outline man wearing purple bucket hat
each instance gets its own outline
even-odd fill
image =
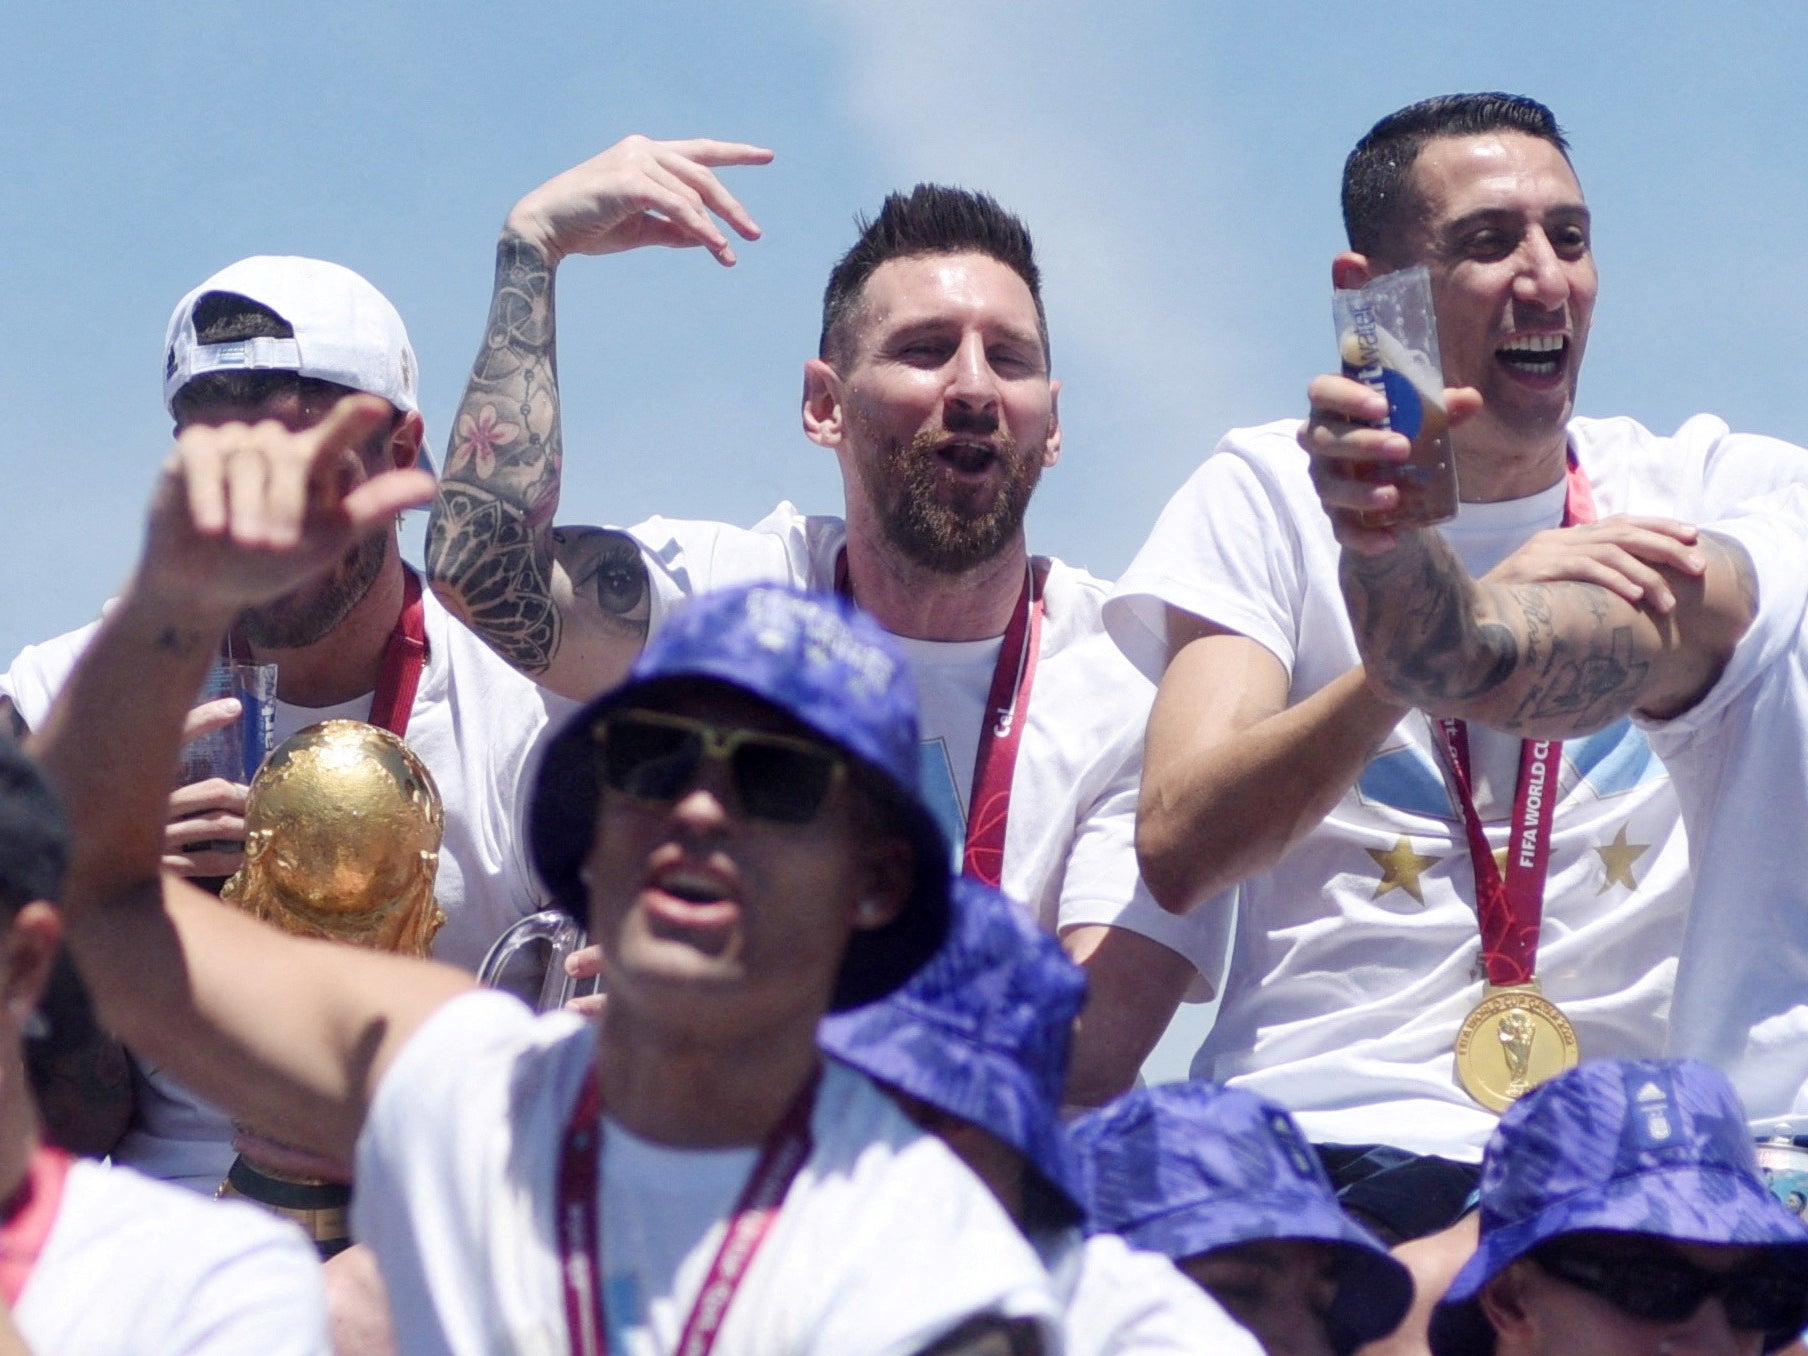
[[[946,844],[917,795],[914,710],[907,670],[880,630],[845,602],[771,586],[721,593],[672,620],[620,686],[579,713],[550,747],[535,791],[531,853],[557,900],[584,913],[601,946],[610,999],[598,1023],[562,1011],[541,1017],[448,967],[279,935],[160,868],[162,809],[185,708],[220,633],[242,606],[287,591],[433,488],[422,472],[391,471],[350,491],[330,470],[382,414],[375,402],[350,398],[313,429],[229,425],[233,486],[204,482],[208,462],[170,461],[138,572],[74,673],[36,742],[78,825],[66,908],[70,946],[109,1027],[242,1119],[301,1130],[300,1147],[357,1164],[353,1228],[382,1264],[403,1352],[601,1351],[938,1353],[1041,1350],[1055,1318],[1046,1275],[992,1197],[860,1074],[819,1060],[814,1035],[824,1010],[882,997],[933,952],[946,928]],[[109,757],[130,729],[136,759]]]
[[[1593,1356],[1680,1351],[1757,1355],[1791,1342],[1808,1322],[1808,1228],[1773,1197],[1759,1177],[1744,1110],[1723,1074],[1694,1061],[1599,1061],[1581,1065],[1532,1090],[1504,1115],[1483,1159],[1479,1245],[1433,1312],[1430,1337],[1434,1356]]]
[[[1075,1123],[1070,1134],[1089,1186],[1093,1228],[1121,1235],[1130,1245],[1168,1256],[1259,1338],[1269,1356],[1345,1356],[1396,1329],[1413,1297],[1409,1274],[1374,1237],[1344,1214],[1318,1157],[1285,1110],[1245,1090],[1191,1081],[1139,1089]]]
[[[1003,894],[965,876],[953,883],[951,935],[941,949],[907,984],[883,1000],[827,1017],[818,1036],[823,1050],[882,1084],[919,1126],[940,1136],[989,1187],[1042,1257],[1063,1310],[1063,1349],[1067,1356],[1190,1353],[1256,1356],[1256,1343],[1160,1256],[1132,1250],[1113,1235],[1083,1236],[1084,1188],[1059,1115],[1075,1015],[1084,1001],[1085,979],[1056,943]]]

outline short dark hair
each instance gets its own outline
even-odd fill
[[[908,193],[890,193],[875,219],[857,218],[858,240],[833,268],[824,294],[819,356],[834,363],[843,338],[843,328],[858,310],[862,288],[877,267],[891,259],[968,252],[986,255],[1011,268],[1025,282],[1034,301],[1045,363],[1049,348],[1046,318],[1040,291],[1040,274],[1030,233],[1020,218],[1002,208],[990,195],[962,188],[920,183]]]
[[[56,902],[70,857],[65,814],[61,802],[35,764],[9,736],[0,735],[0,915],[8,918],[26,905],[37,900]]]
[[[1423,147],[1432,139],[1473,136],[1506,130],[1545,140],[1568,158],[1569,145],[1550,108],[1528,97],[1496,92],[1436,96],[1416,103],[1380,119],[1358,143],[1345,162],[1342,186],[1342,208],[1349,249],[1373,257],[1388,259],[1410,197],[1408,182],[1410,172]]]
[[[187,423],[210,406],[256,407],[278,394],[294,391],[306,399],[329,403],[354,391],[338,383],[278,370],[234,370],[201,374],[183,385],[171,399],[171,411],[179,424]],[[192,311],[198,344],[228,343],[257,338],[294,339],[294,327],[268,305],[234,292],[211,291],[198,298]],[[166,377],[173,369],[174,349],[166,357]]]

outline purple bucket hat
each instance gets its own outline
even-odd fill
[[[995,890],[963,875],[953,882],[952,921],[945,945],[906,985],[882,1001],[825,1018],[818,1030],[822,1050],[877,1080],[980,1128],[1012,1147],[1083,1216],[1083,1196],[1059,1114],[1068,1066],[1072,1024],[1085,1000],[1085,978],[1052,937],[1033,924],[1025,910]]]
[[[1069,1133],[1089,1189],[1092,1229],[1119,1235],[1135,1247],[1180,1260],[1233,1245],[1261,1240],[1307,1240],[1334,1244],[1338,1255],[1337,1289],[1327,1321],[1333,1346],[1341,1356],[1396,1329],[1411,1303],[1413,1288],[1409,1274],[1377,1239],[1345,1214],[1315,1152],[1285,1110],[1246,1090],[1202,1082],[1182,1082],[1135,1090],[1075,1122]]]
[[[1808,1227],[1772,1195],[1759,1175],[1744,1108],[1722,1073],[1697,1061],[1601,1061],[1587,1062],[1538,1086],[1507,1110],[1487,1147],[1481,1180],[1480,1241],[1432,1314],[1430,1337],[1435,1356],[1492,1352],[1493,1332],[1475,1297],[1492,1277],[1542,1242],[1567,1233],[1598,1230],[1645,1234],[1685,1242],[1808,1249]],[[1767,1351],[1794,1337],[1790,1334],[1767,1342]]]
[[[659,687],[680,680],[715,681],[761,699],[853,758],[887,789],[914,848],[915,878],[910,898],[897,918],[880,928],[856,932],[850,941],[830,1004],[833,1011],[871,1002],[902,984],[936,951],[947,931],[950,847],[920,794],[916,695],[906,662],[882,628],[847,599],[778,585],[757,585],[710,592],[684,603],[648,641],[623,683],[592,701],[571,717],[548,747],[535,780],[528,825],[530,857],[558,906],[587,925],[589,895],[578,874],[592,844],[599,798],[594,730],[601,715],[618,706],[652,699]]]

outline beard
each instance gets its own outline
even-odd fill
[[[391,533],[378,532],[362,541],[335,565],[329,574],[277,599],[242,612],[237,622],[248,643],[260,649],[293,649],[315,644],[336,628],[366,596],[379,575],[389,552]]]
[[[881,459],[860,462],[860,478],[887,540],[913,562],[935,573],[957,575],[995,558],[1017,535],[1042,469],[1042,446],[1025,453],[1009,435],[993,433],[993,454],[1006,473],[998,486],[950,484],[936,449],[950,438],[950,430],[936,429],[919,432],[908,445],[893,444]]]

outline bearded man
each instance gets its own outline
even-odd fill
[[[492,315],[451,441],[429,540],[428,571],[445,602],[518,667],[557,693],[583,701],[618,681],[675,602],[690,594],[763,579],[848,593],[904,645],[922,697],[925,788],[968,873],[1020,899],[1087,970],[1092,998],[1080,1018],[1067,1098],[1094,1104],[1126,1088],[1185,993],[1218,970],[1217,922],[1165,916],[1142,885],[1132,849],[1142,732],[1153,690],[1105,638],[1098,616],[1107,586],[1087,573],[1027,551],[1022,516],[1040,476],[1060,455],[1059,383],[1052,379],[1039,273],[1025,226],[986,195],[930,184],[891,197],[829,277],[818,354],[804,363],[803,432],[838,458],[845,488],[845,518],[807,516],[785,502],[752,528],[658,517],[628,530],[554,526],[562,466],[553,297],[556,267],[570,253],[607,254],[647,245],[704,246],[724,265],[735,256],[716,218],[749,240],[760,230],[713,169],[766,163],[769,150],[721,141],[655,142],[633,136],[526,195],[509,215],[500,240]]]

